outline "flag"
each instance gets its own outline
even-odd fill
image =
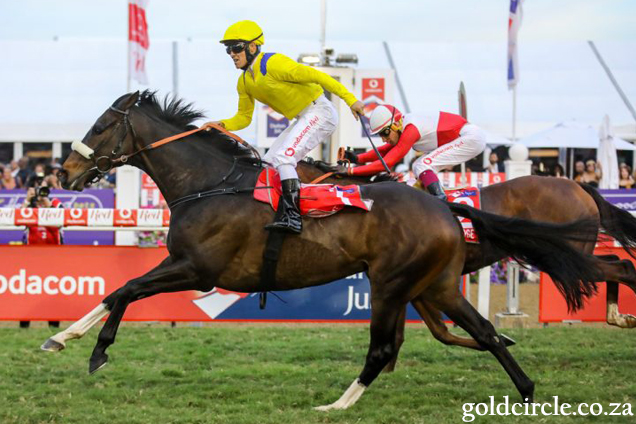
[[[518,70],[517,43],[517,36],[522,20],[522,4],[523,0],[510,0],[510,10],[508,32],[508,69],[507,76],[509,89],[513,89],[517,84],[519,75]]]
[[[129,79],[133,79],[142,84],[148,85],[145,62],[149,44],[148,29],[146,17],[146,10],[147,0],[129,0],[128,5],[129,26],[128,41],[129,63],[129,72],[128,70]]]

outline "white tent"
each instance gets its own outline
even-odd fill
[[[574,121],[567,121],[558,124],[551,128],[521,139],[520,142],[529,148],[570,148],[593,149],[598,149],[599,145],[599,134],[597,129],[590,125],[584,124]],[[613,141],[617,150],[636,150],[636,146],[626,141],[613,136]]]
[[[486,144],[489,146],[512,145],[513,143],[512,141],[500,135],[484,130],[484,131],[486,135]]]

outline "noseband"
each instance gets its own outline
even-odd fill
[[[84,144],[80,141],[76,141],[72,143],[72,149],[88,160],[92,161],[94,166],[85,171],[78,178],[78,179],[90,172],[97,172],[97,175],[88,184],[96,183],[112,170],[116,166],[126,163],[130,157],[140,152],[142,149],[130,155],[121,154],[117,157],[129,132],[132,134],[133,140],[137,139],[137,135],[129,118],[129,110],[120,110],[110,105],[109,109],[123,116],[122,121],[118,121],[116,128],[123,122],[125,131],[119,139],[117,144],[111,152],[109,156],[97,156],[96,153],[109,139],[103,140],[99,145],[92,149]]]

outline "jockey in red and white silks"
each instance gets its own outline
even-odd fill
[[[380,105],[374,109],[370,119],[371,134],[380,134],[385,144],[377,148],[389,167],[393,167],[412,149],[426,153],[414,162],[413,171],[424,187],[432,194],[445,201],[446,197],[436,174],[443,168],[460,164],[474,158],[484,150],[486,145],[486,135],[478,126],[468,123],[462,116],[444,112],[440,112],[432,116],[425,116],[417,114],[407,114],[403,116],[395,107],[388,105]],[[383,167],[373,150],[356,156],[348,152],[347,157],[357,164],[370,163],[366,165],[350,168],[349,173],[353,175],[372,175],[382,171]]]

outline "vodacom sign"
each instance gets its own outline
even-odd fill
[[[148,272],[168,256],[166,248],[142,249],[134,247],[100,246],[0,246],[0,320],[77,320],[103,301],[105,297],[131,280]],[[201,296],[197,291],[160,295],[130,305],[125,316],[125,320],[136,320],[205,321],[211,318],[191,301]],[[114,220],[122,225],[137,217],[137,211],[77,210],[71,209],[67,217],[80,222],[85,219],[91,221]],[[155,223],[163,221],[163,211],[143,213],[142,219]],[[50,219],[60,219],[56,216]]]
[[[99,294],[103,295],[105,292],[105,282],[102,277],[94,276],[57,276],[53,275],[43,276],[27,273],[27,269],[21,269],[16,275],[11,276],[7,276],[0,274],[0,295],[8,292],[14,295],[70,295]]]

